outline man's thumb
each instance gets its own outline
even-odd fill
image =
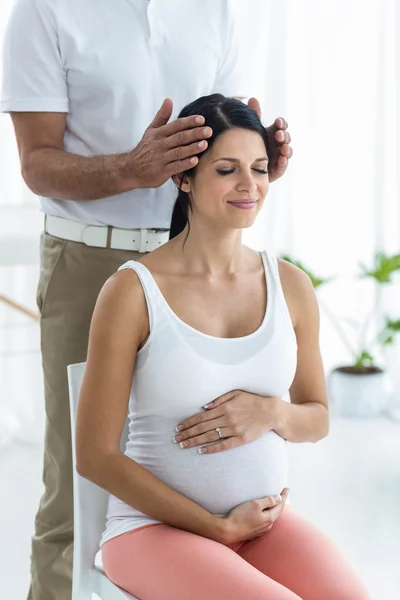
[[[248,106],[254,110],[257,114],[260,120],[261,118],[261,107],[259,102],[257,98],[251,97],[248,101]]]
[[[151,123],[149,127],[157,128],[161,127],[167,124],[172,114],[173,104],[171,99],[167,98],[163,102],[155,117]]]

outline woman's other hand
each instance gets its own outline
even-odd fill
[[[285,505],[289,491],[286,487],[282,492],[280,497],[268,496],[264,498],[249,501],[237,506],[225,517],[226,523],[226,536],[224,543],[230,543],[252,540],[261,536],[271,530],[275,522],[279,517]]]

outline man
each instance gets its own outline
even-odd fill
[[[196,154],[202,150],[211,131],[195,118],[174,120],[174,116],[188,101],[216,91],[229,96],[245,96],[237,71],[237,43],[229,0],[37,0],[18,0],[10,19],[4,44],[4,75],[1,110],[11,113],[19,150],[22,174],[29,188],[39,196],[46,226],[41,239],[41,261],[37,300],[41,316],[41,347],[45,382],[46,430],[43,480],[46,488],[38,511],[33,537],[30,600],[70,600],[73,539],[72,476],[67,364],[85,361],[89,328],[94,305],[102,285],[125,261],[137,258],[167,241],[172,208],[176,193],[170,177],[196,164]],[[269,169],[272,181],[283,174],[291,154],[290,141],[283,118],[268,129],[275,153]],[[251,99],[252,107],[259,111],[258,101]]]

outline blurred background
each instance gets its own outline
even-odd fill
[[[287,257],[307,270],[313,279],[321,310],[321,345],[331,403],[331,435],[316,444],[291,444],[291,504],[335,539],[377,600],[400,599],[400,301],[400,119],[400,12],[395,0],[234,0],[241,43],[241,68],[249,95],[260,98],[265,125],[282,115],[288,121],[295,155],[284,178],[271,186],[268,199],[255,226],[245,234],[246,244]],[[25,598],[29,577],[30,537],[41,491],[44,415],[39,331],[35,301],[38,272],[38,242],[43,223],[37,200],[22,181],[14,136],[9,115],[0,115],[0,528],[0,595],[10,600]],[[2,0],[0,7],[0,45],[2,36],[13,0]]]

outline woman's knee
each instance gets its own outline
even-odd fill
[[[337,589],[330,594],[323,593],[324,600],[373,600],[372,596],[368,592],[365,588],[356,589],[349,587],[342,588]],[[318,595],[318,599],[322,596]],[[317,599],[317,596],[314,597]]]

